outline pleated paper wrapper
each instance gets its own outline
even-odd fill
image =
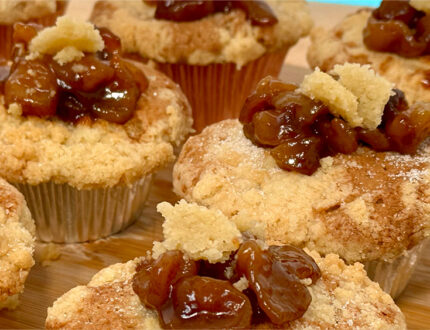
[[[48,182],[37,185],[15,184],[25,197],[28,205],[36,224],[36,230],[38,239],[45,242],[66,243],[72,243],[90,241],[106,237],[121,231],[130,225],[141,213],[148,196],[152,175],[148,175],[129,186],[115,186],[111,188],[79,190],[66,184],[56,184],[52,182]]]
[[[288,48],[285,48],[276,52],[268,53],[257,59],[247,64],[238,70],[235,64],[231,63],[221,64],[212,64],[203,66],[183,64],[157,63],[157,68],[179,84],[191,104],[193,112],[194,127],[198,133],[205,127],[211,124],[225,119],[234,118],[238,118],[241,109],[246,98],[255,87],[260,80],[268,75],[276,77],[278,76],[282,67]]]
[[[386,292],[390,294],[395,299],[402,293],[409,281],[417,265],[420,256],[429,240],[423,240],[423,241],[411,249],[406,251],[404,254],[398,257],[392,262],[378,261],[376,260],[363,263],[367,272],[368,277],[372,280],[379,283],[380,287]]]

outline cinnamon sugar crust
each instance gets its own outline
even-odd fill
[[[348,267],[337,255],[331,254],[322,259],[316,252],[308,252],[316,261],[322,272],[322,278],[308,288],[312,296],[312,301],[307,311],[302,318],[288,324],[283,327],[289,329],[311,329],[330,328],[355,329],[359,328],[368,329],[406,329],[405,318],[390,296],[382,291],[377,284],[368,279],[362,265],[357,263]],[[132,289],[132,279],[135,273],[135,268],[142,258],[138,258],[123,264],[117,264],[104,269],[95,275],[88,285],[75,287],[54,302],[53,306],[48,309],[48,314],[45,325],[47,329],[88,329],[123,328],[148,329],[161,329],[156,312],[146,309],[140,302],[139,298]],[[273,324],[260,324],[257,328],[273,328]]]
[[[147,5],[143,0],[127,0],[125,1],[100,1],[96,3],[90,20],[98,26],[106,27],[121,38],[123,51],[129,53],[136,53],[144,57],[163,63],[185,63],[193,65],[205,65],[213,63],[235,63],[240,67],[268,52],[272,52],[292,46],[302,37],[308,35],[312,26],[312,22],[305,0],[283,1],[271,0],[267,1],[275,13],[279,21],[276,25],[264,27],[252,26],[241,10],[234,10],[229,13],[219,13],[191,22],[177,22],[154,19],[155,7]]]
[[[173,146],[181,143],[187,134],[191,132],[192,119],[189,103],[176,84],[159,72],[145,65],[134,63],[143,70],[149,81],[149,87],[140,97],[133,117],[124,126],[97,119],[91,124],[71,124],[55,118],[47,120],[36,117],[24,117],[8,112],[2,104],[0,97],[0,175],[13,183],[24,183],[35,185],[44,182],[52,181],[59,184],[66,183],[78,189],[105,188],[120,184],[129,184],[153,172],[174,159]]]
[[[324,71],[329,71],[337,64],[342,64],[346,62],[365,64],[370,64],[375,71],[390,81],[394,82],[398,88],[404,92],[408,101],[412,103],[419,101],[430,102],[430,63],[429,56],[425,56],[414,58],[405,58],[391,53],[371,51],[364,45],[362,32],[366,25],[368,19],[371,14],[370,10],[359,10],[361,11],[347,17],[332,29],[328,30],[318,27],[313,30],[311,34],[311,45],[308,50],[307,57],[309,63],[312,68],[319,67]]]
[[[199,135],[190,138],[185,144],[173,171],[174,187],[175,192],[186,199],[208,207],[218,209],[233,220],[241,231],[251,231],[264,238],[270,243],[285,243],[318,251],[322,254],[335,253],[348,262],[377,260],[391,261],[430,235],[430,206],[429,165],[430,144],[428,140],[422,144],[417,154],[412,156],[389,152],[375,152],[362,146],[352,155],[339,154],[334,157],[326,157],[321,160],[321,167],[311,176],[285,171],[279,168],[267,150],[254,145],[244,136],[241,124],[236,120],[227,120],[208,127]]]
[[[30,212],[27,207],[23,195],[5,181],[0,178],[0,308],[15,308],[18,302],[18,297],[24,288],[24,283],[31,268],[34,264],[33,256],[35,240],[35,227]]]

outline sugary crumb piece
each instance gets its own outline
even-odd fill
[[[246,290],[248,288],[249,284],[249,283],[246,277],[244,276],[242,276],[238,281],[233,284],[233,285],[237,290],[242,291]]]
[[[3,309],[13,310],[14,309],[18,306],[19,302],[19,294],[14,294],[16,295],[10,296],[4,300],[0,301],[0,310]]]
[[[310,286],[312,283],[312,279],[310,278],[304,278],[306,279],[301,279],[300,281],[303,285],[308,286]]]
[[[67,63],[82,58],[84,52],[95,52],[103,50],[104,44],[99,32],[91,23],[84,22],[68,16],[64,16],[57,19],[56,26],[47,28],[38,33],[36,37],[32,39],[29,47],[30,51],[29,58],[36,58],[44,54],[54,55],[54,59],[60,64]]]
[[[16,103],[11,103],[13,104],[10,104],[8,109],[7,110],[8,113],[14,116],[21,116],[22,114],[22,108],[20,104]]]
[[[358,112],[358,102],[357,97],[343,86],[331,76],[327,73],[321,72],[318,67],[314,72],[305,76],[303,81],[298,91],[311,98],[319,100],[328,106],[332,114],[343,118],[350,123],[353,127],[362,125],[362,118],[359,117]]]
[[[84,53],[73,46],[67,46],[61,50],[53,57],[55,61],[56,61],[61,64],[62,64],[74,61],[79,60],[84,56]]]
[[[36,259],[40,262],[42,266],[47,266],[53,261],[58,260],[61,256],[61,250],[58,244],[50,243],[39,247],[41,248],[36,251]]]
[[[220,210],[210,210],[205,207],[182,200],[174,206],[166,202],[161,203],[157,205],[157,210],[162,214],[165,219],[163,226],[164,241],[154,243],[153,252],[153,257],[156,258],[162,253],[168,250],[178,249],[184,252],[191,258],[195,260],[203,259],[212,263],[221,262],[227,260],[231,252],[237,250],[241,241],[241,234],[234,223],[229,220]]]
[[[374,70],[371,69],[370,65],[363,65],[347,63],[343,65],[335,65],[331,73],[339,76],[339,82],[356,96],[358,100],[358,115],[362,120],[362,125],[360,126],[370,129],[376,129],[381,122],[384,109],[392,93],[394,86],[391,82],[376,74]]]
[[[410,5],[416,9],[422,11],[427,12],[425,13],[430,13],[430,3],[429,1],[417,0],[410,0]]]
[[[321,72],[318,68],[312,73],[305,77],[300,87],[299,91],[313,99],[319,100],[328,106],[330,110],[335,116],[339,116],[346,120],[353,127],[361,127],[369,129],[376,129],[381,122],[385,105],[391,96],[394,85],[374,72],[369,65],[363,65],[347,63],[341,65],[336,65],[333,70],[329,74]]]

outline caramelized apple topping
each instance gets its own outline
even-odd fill
[[[394,151],[406,154],[411,154],[415,153],[419,145],[430,133],[430,105],[426,103],[418,103],[409,108],[403,93],[399,90],[395,89],[384,109],[382,123],[375,129],[353,128],[345,121],[330,114],[329,108],[318,101],[314,101],[306,96],[295,91],[297,86],[281,82],[270,77],[266,77],[257,85],[256,89],[246,100],[239,118],[242,124],[245,136],[258,146],[268,148],[280,168],[290,171],[295,171],[303,174],[310,175],[320,167],[320,158],[339,153],[350,154],[357,150],[360,142],[377,151]]]
[[[311,297],[306,286],[301,283],[301,279],[309,278],[314,282],[321,276],[321,272],[313,259],[302,250],[289,246],[271,246],[268,250],[264,250],[253,240],[248,240],[242,244],[237,252],[227,261],[223,263],[211,264],[206,261],[195,262],[188,259],[180,251],[170,251],[163,254],[156,260],[144,261],[137,266],[132,288],[146,307],[157,310],[160,322],[164,328],[248,328],[253,324],[268,322],[278,325],[282,325],[301,317],[307,309],[311,301]],[[232,285],[244,275],[249,283],[249,288],[241,292]]]
[[[265,26],[275,25],[278,21],[270,7],[262,0],[235,0],[231,1],[221,0],[151,0],[143,0],[150,5],[156,5],[155,18],[169,20],[178,22],[191,21],[197,20],[217,12],[229,12],[234,9],[238,9],[242,10],[250,21],[252,25]]]
[[[408,0],[383,0],[379,8],[373,11],[363,32],[364,42],[369,49],[382,52],[388,52],[395,53],[404,57],[416,57],[430,54],[430,17],[423,12],[417,10],[410,5]]]
[[[26,59],[28,45],[41,27],[34,24],[23,24],[19,23],[15,25],[14,39],[16,46],[14,50],[12,66],[0,66],[0,89],[3,85],[6,106],[14,103],[21,105],[23,115],[30,116],[49,117],[58,116],[65,121],[78,122],[84,118],[93,119],[102,119],[115,123],[122,124],[126,122],[133,116],[140,94],[145,91],[148,85],[148,81],[142,71],[120,56],[120,49],[121,45],[119,39],[108,30],[103,28],[100,32],[105,44],[105,49],[97,54],[86,54],[82,59],[61,65],[48,55],[35,59]]]

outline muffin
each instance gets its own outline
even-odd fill
[[[43,26],[49,26],[54,25],[56,18],[64,13],[66,7],[67,1],[65,0],[58,1],[54,0],[2,0],[0,3],[0,43],[2,46],[0,50],[0,59],[9,59],[12,55],[12,49],[14,44],[13,37],[14,24],[19,22],[24,23],[33,23],[40,24]]]
[[[18,303],[19,295],[24,291],[24,283],[32,266],[34,265],[33,255],[35,242],[35,227],[29,210],[26,205],[23,195],[5,181],[0,178],[0,309],[6,308],[11,309],[15,308]]]
[[[330,75],[317,70],[304,78],[300,88],[271,79],[265,79],[248,99],[241,114],[241,120],[228,120],[209,126],[200,134],[189,139],[184,146],[173,171],[174,192],[188,200],[220,210],[234,221],[243,232],[251,226],[270,243],[285,243],[316,251],[323,255],[335,252],[349,264],[356,262],[363,263],[371,279],[378,281],[382,288],[394,297],[399,295],[407,283],[430,232],[429,141],[421,142],[428,134],[430,108],[424,102],[408,106],[400,91],[392,89],[392,85],[365,66],[348,64],[336,67]],[[402,130],[402,125],[409,127],[414,131]]]
[[[0,160],[2,164],[0,174],[12,183],[26,196],[27,202],[36,222],[38,239],[48,242],[80,242],[108,236],[125,228],[139,215],[147,196],[152,173],[174,159],[173,145],[178,145],[191,130],[192,120],[189,104],[177,85],[159,72],[145,65],[122,59],[119,52],[120,44],[118,39],[107,30],[95,30],[93,25],[63,17],[58,19],[56,26],[39,32],[23,49],[28,48],[14,63],[3,85],[4,94],[0,106]],[[29,39],[24,35],[21,40]]]
[[[237,1],[216,2],[206,1],[193,8],[188,8],[196,4],[184,6],[180,1],[125,1],[98,1],[90,18],[96,25],[109,28],[120,37],[124,52],[138,58],[155,62],[159,69],[179,84],[190,102],[193,110],[194,128],[199,132],[208,124],[227,118],[237,118],[243,101],[256,83],[266,75],[278,75],[288,49],[310,32],[312,24],[305,1]]]
[[[348,266],[336,255],[330,254],[323,258],[316,253],[293,248],[295,255],[283,256],[284,268],[277,268],[281,259],[263,260],[272,264],[273,276],[269,275],[263,286],[272,285],[273,290],[263,311],[254,295],[254,280],[240,272],[253,263],[244,259],[244,246],[266,256],[281,247],[269,247],[262,241],[243,237],[233,223],[220,212],[182,201],[175,206],[165,203],[158,204],[158,209],[166,219],[164,225],[165,241],[155,243],[152,255],[108,267],[96,274],[89,283],[74,288],[55,301],[53,306],[49,308],[46,323],[46,329],[102,329],[107,327],[126,328],[158,329],[164,326],[186,328],[271,328],[314,329],[339,327],[343,329],[362,328],[393,329],[406,329],[404,317],[389,295],[385,293],[373,282],[368,279],[360,263]],[[296,315],[291,316],[287,309],[280,308],[279,317],[286,317],[289,321],[273,324],[270,303],[275,295],[281,307],[287,300]],[[161,305],[160,295],[150,297],[150,291],[164,286],[165,279],[171,284],[155,291],[166,292],[166,302],[159,315],[155,309],[148,306]],[[170,282],[165,276],[166,270],[160,267],[160,259],[164,262],[162,267],[170,267],[176,260],[181,266],[170,274],[176,278]],[[296,307],[305,299],[294,291],[303,289],[309,299],[304,310],[297,312]],[[290,267],[295,263],[312,267],[312,272],[297,273]],[[296,283],[297,287],[290,287],[284,282],[280,286],[281,276],[287,276]],[[211,296],[211,291],[224,290],[222,295]],[[156,269],[161,269],[156,278],[152,277]],[[184,318],[180,317],[179,311],[184,311]],[[227,259],[227,263],[218,263]],[[173,322],[164,322],[170,318]],[[292,247],[283,246],[286,250]]]
[[[398,88],[404,91],[409,102],[413,103],[417,101],[430,101],[430,94],[429,89],[430,83],[428,53],[424,48],[428,48],[426,36],[430,33],[430,29],[422,31],[414,36],[414,30],[406,26],[405,22],[411,19],[410,26],[416,25],[417,31],[422,30],[429,19],[422,6],[426,6],[426,1],[397,1],[383,1],[379,9],[372,10],[368,9],[363,9],[354,14],[348,16],[333,28],[329,30],[317,27],[311,32],[311,43],[307,55],[308,61],[311,67],[318,67],[325,72],[333,68],[335,64],[342,64],[346,62],[354,62],[364,64],[370,64],[374,70],[396,84]],[[392,31],[390,35],[381,34],[381,36],[376,35],[385,23],[387,31]],[[403,33],[409,36],[409,43],[404,41]],[[394,28],[390,28],[387,24],[393,24]],[[402,29],[402,33],[397,30]]]

